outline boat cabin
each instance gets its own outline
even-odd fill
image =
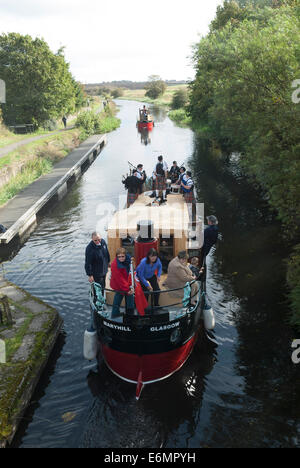
[[[127,252],[135,259],[135,267],[137,267],[141,259],[145,257],[151,248],[155,248],[158,252],[163,268],[163,274],[161,280],[161,285],[162,292],[167,289],[162,286],[167,277],[167,270],[169,262],[178,255],[179,252],[184,250],[189,252],[190,257],[196,256],[200,257],[203,240],[202,233],[202,223],[199,219],[196,223],[196,239],[191,240],[189,235],[191,226],[187,206],[181,194],[177,193],[169,193],[167,202],[161,205],[156,204],[149,196],[147,192],[143,192],[130,207],[116,212],[111,221],[108,227],[108,247],[112,261],[116,256],[116,252],[118,248],[122,247],[126,248]],[[174,303],[174,294],[162,293],[160,297],[160,304],[164,307]],[[114,293],[110,289],[110,282],[108,273],[106,287],[107,290],[106,297],[107,304],[112,304]]]

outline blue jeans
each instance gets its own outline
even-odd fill
[[[116,292],[114,297],[112,313],[111,318],[115,317],[121,314],[119,308],[123,299],[124,295],[125,296],[126,306],[126,310],[130,310],[129,309],[133,310],[134,308],[134,296],[132,295],[123,294]]]

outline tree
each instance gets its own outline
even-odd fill
[[[182,108],[187,104],[188,99],[187,92],[185,88],[183,88],[178,90],[174,93],[174,94],[171,105],[171,108],[174,110]]]
[[[149,77],[149,81],[146,85],[145,88],[147,89],[146,96],[151,98],[152,99],[156,99],[165,92],[167,86],[166,85],[164,81],[157,75],[152,75]]]
[[[38,38],[32,39],[29,35],[23,36],[16,33],[0,35],[0,76],[6,83],[6,105],[2,106],[5,124],[12,124],[33,123],[38,127],[50,119],[57,118],[63,114],[73,112],[82,100],[82,92],[69,71],[69,66],[65,61],[63,47],[55,55],[44,40]]]
[[[113,98],[117,99],[115,98],[121,97],[124,93],[123,89],[119,88],[115,88],[115,89],[111,91],[111,93],[113,97]]]
[[[195,80],[191,84],[189,112],[200,133],[215,142],[229,153],[234,151],[240,154],[239,162],[244,172],[262,187],[271,206],[277,213],[289,242],[297,245],[289,261],[289,271],[288,280],[292,291],[290,296],[294,311],[294,322],[300,326],[300,228],[300,106],[292,101],[292,83],[300,76],[299,59],[300,55],[299,18],[298,0],[290,5],[275,6],[275,0],[270,8],[252,7],[252,13],[233,28],[230,20],[226,21],[198,43],[194,49]]]

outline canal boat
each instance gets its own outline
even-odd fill
[[[137,121],[137,126],[139,130],[142,129],[146,129],[151,131],[153,129],[154,123],[153,118],[148,109],[147,110],[145,106],[141,109],[139,109],[139,115]]]
[[[99,345],[99,355],[114,374],[125,381],[136,385],[136,398],[138,399],[144,386],[167,378],[180,369],[189,357],[200,333],[204,330],[203,320],[205,313],[212,313],[206,297],[205,284],[206,270],[201,280],[188,283],[184,287],[171,290],[164,285],[168,264],[180,251],[187,251],[190,258],[196,256],[201,258],[202,235],[202,220],[197,220],[193,227],[193,240],[190,235],[191,226],[187,206],[177,187],[172,188],[165,204],[159,205],[154,202],[149,193],[142,193],[130,207],[116,212],[108,226],[108,238],[107,242],[111,258],[114,259],[118,248],[123,247],[134,257],[136,268],[152,247],[157,250],[163,266],[163,272],[160,283],[160,292],[159,307],[154,306],[154,292],[149,293],[148,305],[143,312],[135,310],[134,315],[128,314],[123,300],[120,317],[112,318],[112,306],[115,293],[110,287],[110,278],[108,273],[105,291],[105,305],[100,287],[94,284],[91,289],[90,302],[93,323],[91,332],[95,334]],[[138,287],[136,276],[132,282]]]

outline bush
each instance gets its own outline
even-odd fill
[[[120,88],[118,88],[114,89],[111,93],[111,94],[115,99],[119,97],[123,96],[124,92],[124,90]]]
[[[119,127],[121,121],[111,115],[112,110],[108,108],[105,113],[97,114],[91,111],[87,111],[80,113],[76,121],[75,126],[83,129],[85,136],[89,136],[95,134],[100,134],[112,131]]]
[[[49,131],[53,131],[57,129],[57,123],[55,119],[51,119],[47,121],[46,121],[44,125],[43,126],[45,130]]]
[[[99,116],[93,112],[91,111],[85,111],[80,113],[76,120],[75,125],[77,128],[81,127],[85,132],[87,136],[97,133],[95,130],[98,124]]]
[[[187,126],[191,124],[191,120],[184,109],[180,108],[182,109],[177,109],[169,112],[168,115],[171,120],[175,121],[178,125]]]
[[[171,103],[171,107],[173,110],[180,109],[186,106],[186,105],[188,101],[188,97],[186,89],[180,89],[175,92]]]

